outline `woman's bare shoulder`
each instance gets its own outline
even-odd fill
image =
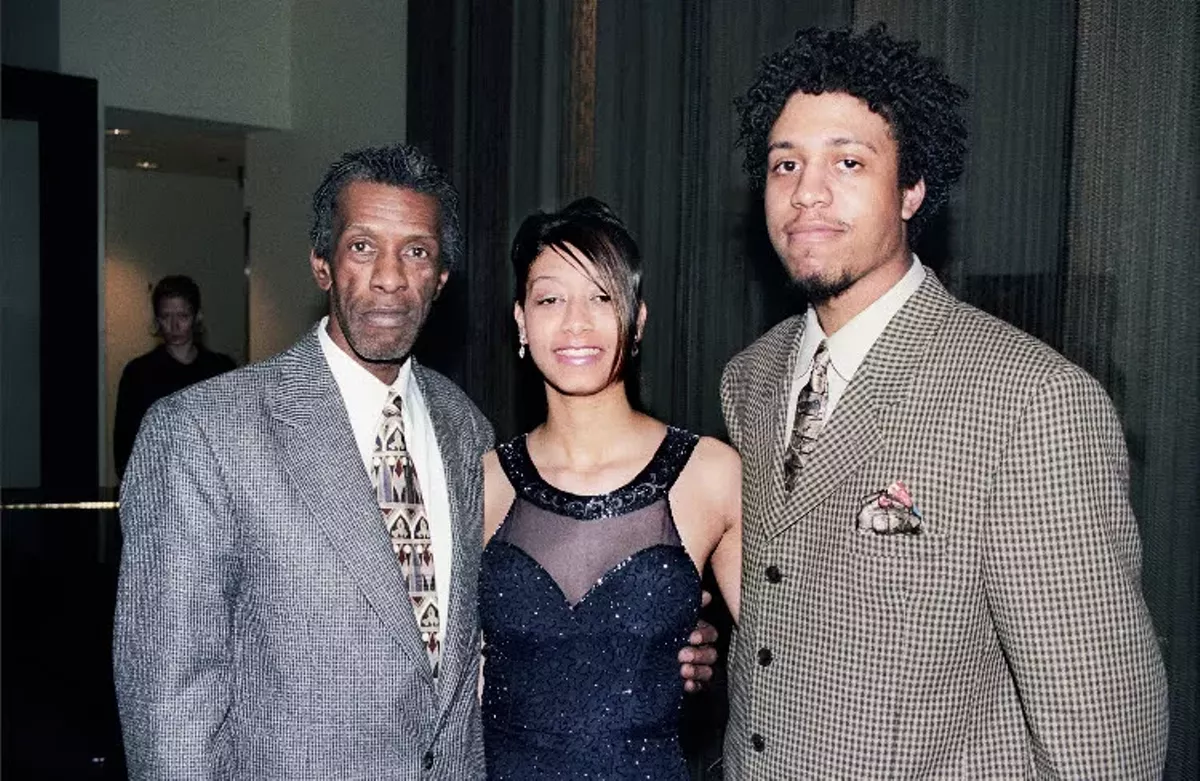
[[[691,457],[680,475],[676,485],[677,493],[693,497],[714,508],[721,507],[740,501],[741,485],[741,459],[737,452],[727,444],[713,437],[701,436],[698,441]]]
[[[515,490],[508,480],[496,450],[489,450],[481,457],[484,476],[484,544],[488,541],[502,523],[515,498]]]
[[[719,480],[726,476],[735,476],[740,485],[741,463],[740,456],[734,448],[718,439],[707,436],[701,436],[698,441],[691,460],[695,465],[700,473],[707,477]]]

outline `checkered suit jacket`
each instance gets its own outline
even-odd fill
[[[1165,674],[1140,587],[1140,543],[1127,495],[1127,458],[1121,429],[1107,396],[1094,379],[1033,338],[955,299],[930,275],[880,336],[836,407],[793,494],[784,490],[782,467],[790,426],[785,409],[804,318],[787,319],[731,361],[722,377],[722,400],[727,427],[744,463],[744,564],[741,624],[731,650],[731,713],[725,746],[727,779],[999,778],[1150,779],[1162,773],[1167,733]],[[897,479],[905,482],[924,515],[925,533],[919,537],[860,535],[854,522],[866,499]]]
[[[278,356],[172,395],[152,408],[140,430],[122,491],[120,516],[125,537],[115,624],[114,657],[117,693],[131,779],[265,779],[318,781],[483,778],[484,766],[477,696],[479,632],[476,617],[476,581],[482,525],[482,453],[492,446],[492,429],[468,398],[447,379],[421,366],[412,367],[429,409],[447,475],[454,537],[454,569],[440,680],[435,688],[409,601],[336,383],[324,359],[315,330]]]

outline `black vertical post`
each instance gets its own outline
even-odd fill
[[[99,412],[100,377],[98,329],[100,278],[99,227],[99,146],[97,88],[95,80],[4,66],[1,88],[4,118],[34,121],[38,126],[39,162],[40,256],[40,379],[41,491],[53,500],[94,499],[99,480],[100,417]]]

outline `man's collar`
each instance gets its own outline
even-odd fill
[[[331,339],[328,333],[328,316],[324,316],[317,327],[318,337],[323,354],[344,396],[349,388],[360,389],[364,392],[372,394],[384,394],[385,399],[387,389],[395,390],[403,396],[407,396],[412,376],[412,359],[410,355],[401,365],[396,379],[389,385],[380,380]]]
[[[821,340],[827,340],[832,368],[844,381],[849,382],[857,371],[869,351],[893,317],[916,291],[928,275],[915,253],[912,264],[903,277],[886,292],[829,337],[823,332],[814,308],[810,305],[805,314],[805,330],[800,345],[797,365],[806,367],[810,365]]]

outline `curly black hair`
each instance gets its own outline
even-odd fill
[[[395,144],[387,146],[365,148],[347,152],[329,168],[313,196],[313,219],[310,230],[310,241],[315,255],[320,258],[331,258],[337,200],[346,186],[355,181],[383,184],[434,196],[439,204],[440,236],[440,258],[443,269],[453,269],[461,259],[463,252],[463,238],[459,214],[459,194],[449,178],[426,153],[414,146],[405,144]]]
[[[765,187],[768,136],[789,98],[795,93],[820,94],[834,91],[857,97],[888,122],[899,149],[899,187],[905,189],[924,179],[926,191],[922,206],[908,222],[909,240],[918,235],[925,224],[948,200],[950,188],[962,174],[966,151],[967,127],[959,109],[967,98],[966,90],[951,81],[936,58],[919,55],[917,41],[899,42],[888,35],[884,23],[878,23],[859,35],[849,30],[804,29],[798,32],[790,46],[763,58],[752,86],[734,102],[740,118],[739,145],[745,148],[743,167],[757,191]]]

